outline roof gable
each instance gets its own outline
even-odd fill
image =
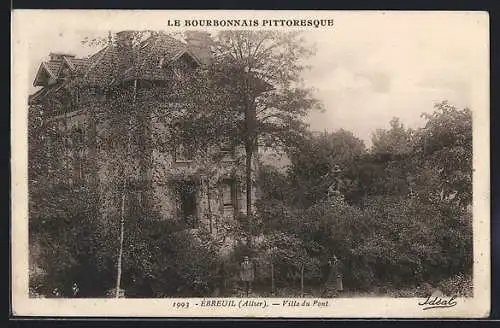
[[[152,35],[142,43],[139,50],[138,58],[134,66],[128,68],[123,75],[124,80],[138,79],[153,80],[165,80],[169,78],[165,71],[165,67],[178,60],[186,58],[197,66],[201,65],[200,61],[188,50],[187,45],[165,34]]]
[[[178,60],[183,57],[193,61],[197,66],[201,66],[202,64],[198,58],[187,48],[185,49],[182,50],[182,51],[175,55],[171,58],[171,62]]]
[[[38,70],[33,83],[34,86],[45,86],[62,78],[62,74],[65,69],[69,69],[72,74],[76,72],[86,65],[88,59],[78,59],[71,55],[60,54],[56,56],[54,54],[50,54],[51,60],[42,62]]]
[[[58,80],[57,79],[57,73],[54,72],[54,68],[55,69],[59,68],[53,66],[51,70],[50,66],[45,62],[42,62],[38,70],[33,83],[34,86],[44,86],[48,84],[49,84],[51,78],[54,81]]]
[[[72,71],[75,71],[75,66],[72,62],[70,57],[63,57],[63,65],[61,66],[61,70],[64,65],[64,64],[68,66]]]

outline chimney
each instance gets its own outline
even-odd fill
[[[132,48],[134,39],[134,31],[121,31],[116,33],[116,45],[119,47],[128,48]]]
[[[75,58],[75,55],[64,53],[49,53],[50,61],[60,61],[64,58],[62,57]]]
[[[196,56],[198,60],[205,64],[210,64],[212,57],[212,46],[214,42],[209,33],[200,31],[185,31],[185,40],[188,46],[188,49]]]
[[[120,31],[115,34],[115,43],[116,49],[118,53],[120,70],[125,70],[129,68],[132,64],[134,60],[133,57],[133,53],[134,41],[136,36],[134,31]]]

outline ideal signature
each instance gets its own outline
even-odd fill
[[[433,297],[432,295],[427,297],[427,299],[423,302],[419,302],[418,305],[423,307],[422,310],[427,310],[435,308],[449,308],[453,307],[457,305],[456,297],[454,296],[453,296],[449,298],[444,298],[435,296]]]

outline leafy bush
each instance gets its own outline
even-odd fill
[[[129,297],[160,297],[209,295],[220,282],[221,277],[218,244],[209,232],[202,230],[188,230],[172,231],[169,221],[149,223],[147,228],[142,228],[143,235],[137,238],[124,255],[124,286]]]
[[[98,235],[95,231],[100,231],[96,222],[86,212],[70,217],[64,217],[56,216],[43,218],[38,218],[36,224],[30,225],[30,253],[36,246],[35,263],[44,274],[37,274],[35,270],[30,271],[30,287],[36,288],[37,292],[46,295],[52,295],[52,291],[56,288],[60,291],[62,296],[72,296],[71,287],[74,282],[78,283],[83,296],[99,296],[101,291],[105,289],[112,281],[107,267],[98,265],[99,251]]]
[[[320,202],[302,212],[290,209],[283,211],[284,204],[267,202],[265,209],[261,214],[273,220],[273,227],[283,233],[272,234],[278,244],[283,241],[281,249],[287,250],[294,259],[301,258],[294,250],[302,247],[309,258],[314,259],[317,263],[307,263],[315,271],[334,254],[343,262],[344,283],[346,288],[361,291],[369,291],[378,286],[386,286],[393,289],[401,289],[425,282],[434,284],[447,277],[463,272],[470,272],[472,265],[472,229],[470,213],[447,203],[438,206],[410,198],[371,197],[364,200],[362,207],[352,206],[341,199],[337,199],[330,202]],[[283,259],[288,258],[286,254],[282,254]],[[288,213],[285,217],[279,213]]]
[[[473,283],[471,275],[465,275],[460,273],[442,281],[437,285],[438,289],[442,291],[444,295],[448,296],[467,297],[473,297]]]
[[[472,258],[471,223],[467,218],[467,213],[454,210],[450,213],[447,206],[439,207],[423,204],[414,199],[400,200],[391,200],[387,198],[374,198],[366,201],[363,209],[357,209],[345,204],[333,206],[322,204],[310,210],[308,214],[314,216],[319,223],[312,232],[315,237],[320,239],[325,248],[333,251],[345,264],[345,284],[354,289],[367,289],[380,284],[390,285],[399,288],[426,281],[435,282],[448,276],[469,270]],[[450,216],[452,212],[455,216]]]

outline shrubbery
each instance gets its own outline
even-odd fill
[[[469,297],[473,297],[473,281],[471,275],[465,275],[460,273],[456,275],[442,281],[438,284],[438,288],[444,295],[448,296]]]
[[[124,241],[123,272],[121,287],[126,290],[127,297],[151,297],[208,295],[220,281],[220,273],[218,253],[218,245],[209,233],[202,230],[184,230],[173,221],[141,220],[129,220],[127,226],[127,233]],[[117,229],[92,226],[90,221],[81,217],[74,217],[70,219],[52,218],[49,223],[32,226],[33,245],[37,244],[40,251],[37,257],[37,263],[43,270],[43,274],[30,274],[30,285],[35,293],[51,296],[55,287],[61,292],[61,296],[71,296],[71,287],[74,282],[78,283],[81,297],[105,297],[105,291],[114,288],[116,283],[116,261],[118,252]]]
[[[402,199],[383,197],[373,197],[365,200],[362,207],[350,205],[342,201],[331,203],[326,201],[318,203],[302,212],[291,210],[286,211],[287,215],[283,216],[283,203],[273,203],[261,204],[262,215],[270,220],[269,224],[278,228],[278,222],[282,223],[280,230],[296,236],[297,240],[289,243],[297,247],[304,244],[304,250],[301,254],[316,271],[317,266],[310,263],[333,254],[342,259],[344,266],[344,281],[347,288],[362,291],[369,291],[378,286],[385,286],[389,288],[403,288],[427,282],[437,286],[442,279],[462,273],[470,273],[472,268],[472,238],[471,213],[449,204],[436,205],[423,203],[416,199]],[[286,248],[281,257],[287,258],[286,252],[296,258],[294,247]],[[292,267],[295,272],[299,272],[297,268]]]

